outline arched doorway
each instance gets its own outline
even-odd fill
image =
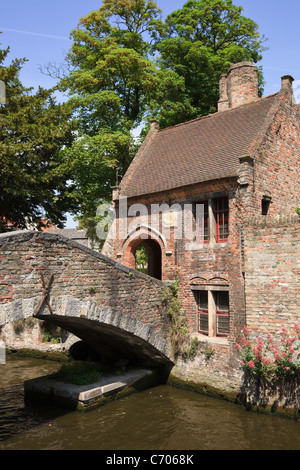
[[[145,240],[140,240],[137,244],[133,250],[135,261],[135,269],[157,279],[162,280],[162,253],[160,245],[152,239],[147,239]]]

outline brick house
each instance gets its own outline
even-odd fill
[[[146,251],[148,274],[166,281],[178,278],[181,303],[188,317],[190,331],[204,341],[209,341],[229,357],[234,344],[247,320],[247,313],[245,297],[244,221],[250,217],[258,216],[271,218],[278,215],[293,216],[299,204],[300,135],[298,110],[293,93],[291,75],[282,77],[281,89],[278,93],[262,98],[258,98],[258,69],[248,61],[233,65],[220,80],[220,96],[218,111],[214,114],[161,130],[156,120],[151,121],[150,130],[119,186],[114,189],[113,198],[116,214],[114,225],[115,234],[106,253],[125,265],[136,268],[136,252],[142,245]]]

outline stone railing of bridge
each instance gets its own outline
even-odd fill
[[[60,235],[33,231],[22,231],[0,234],[0,325],[34,316],[70,331],[104,355],[128,356],[143,358],[147,361],[172,362],[173,358],[170,336],[170,323],[163,300],[166,287],[164,283],[125,266],[99,253]]]

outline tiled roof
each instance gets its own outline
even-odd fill
[[[249,154],[250,146],[260,132],[271,108],[277,97],[277,93],[256,101],[250,104],[226,111],[217,113],[166,129],[158,131],[153,138],[138,155],[120,185],[120,195],[131,197],[144,195],[173,189],[197,183],[236,175],[239,165],[239,157]]]

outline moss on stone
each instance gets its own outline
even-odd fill
[[[246,395],[240,392],[230,392],[218,389],[204,383],[196,383],[188,380],[184,380],[174,374],[170,374],[167,383],[167,385],[190,391],[208,396],[225,400],[245,407],[249,411],[254,411],[269,414],[274,414],[298,420],[300,419],[300,410],[295,406],[288,407],[284,406],[280,406],[276,403],[270,404],[255,404],[248,401]]]
[[[47,351],[35,349],[25,348],[19,349],[7,348],[7,351],[6,349],[7,354],[16,356],[21,357],[30,357],[40,359],[44,359],[56,361],[62,362],[69,361],[70,359],[68,354],[61,351]]]
[[[215,398],[220,398],[232,402],[237,402],[237,392],[231,392],[218,389],[209,385],[205,383],[196,383],[188,380],[184,380],[173,374],[170,374],[169,379],[168,377],[167,385],[173,386],[182,389],[192,391],[196,393],[203,394]]]

